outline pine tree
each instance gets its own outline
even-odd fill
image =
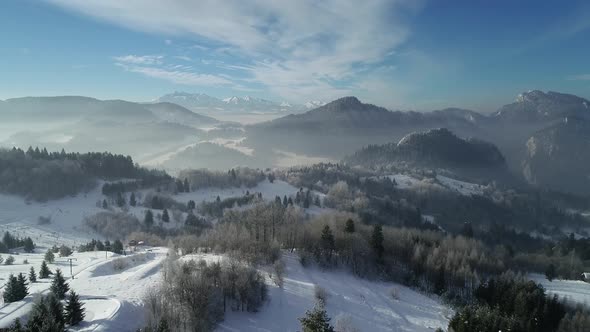
[[[194,210],[196,208],[196,204],[195,204],[194,200],[189,200],[189,202],[187,204],[187,209],[190,210]]]
[[[126,202],[124,197],[123,196],[121,192],[118,192],[117,195],[117,201],[116,199],[117,206],[121,208],[121,207],[125,206]]]
[[[442,295],[444,292],[446,288],[445,270],[443,266],[442,266],[438,269],[437,273],[436,278],[434,281],[434,293],[438,295]]]
[[[190,192],[190,186],[189,182],[187,178],[185,178],[184,181],[184,192]]]
[[[17,297],[18,285],[18,279],[12,274],[11,273],[6,284],[4,288],[3,298],[5,303],[9,303],[13,302],[18,301]]]
[[[556,269],[555,265],[551,263],[549,265],[545,271],[545,275],[548,281],[549,279],[550,283],[557,275]]]
[[[330,257],[332,252],[335,248],[335,241],[334,236],[329,226],[327,224],[323,229],[321,235],[321,246],[322,248],[328,255]]]
[[[166,209],[164,209],[162,215],[162,220],[163,222],[167,222],[167,224],[170,220],[169,213],[168,215],[168,210]]]
[[[137,203],[136,201],[136,197],[134,192],[132,192],[130,197],[129,204],[130,206],[135,207]]]
[[[62,331],[65,323],[64,312],[62,304],[60,300],[56,295],[50,294],[47,298],[47,304],[48,312],[49,316],[53,318],[55,324],[62,328],[58,331]]]
[[[103,209],[107,209],[108,208],[108,204],[106,200],[107,199],[103,199],[102,203],[102,207]]]
[[[62,275],[60,269],[57,269],[54,276],[50,289],[50,290],[59,300],[64,299],[66,294],[69,290],[69,286]]]
[[[32,310],[27,323],[27,330],[32,331],[63,331],[63,323],[60,323],[60,318],[63,317],[61,304],[54,295],[50,294],[51,295],[40,297],[38,301],[35,304]]]
[[[286,207],[288,206],[288,200],[286,194],[283,199],[283,206]]]
[[[51,273],[51,272],[48,267],[46,261],[42,261],[39,273],[39,277],[40,279],[44,279],[48,278]]]
[[[52,250],[50,249],[49,248],[44,257],[44,261],[48,262],[49,263],[53,263],[55,258],[55,256]]]
[[[122,254],[124,249],[123,245],[121,241],[117,239],[117,240],[114,241],[112,251],[117,254]]]
[[[25,331],[21,323],[19,318],[16,318],[13,324],[9,327],[8,332],[25,332]]]
[[[355,231],[355,225],[353,220],[352,219],[348,219],[346,222],[345,228],[345,232],[348,233],[354,233]]]
[[[24,298],[29,294],[28,291],[28,284],[25,276],[21,273],[18,274],[17,280],[16,295],[19,300]]]
[[[303,332],[334,332],[334,328],[330,324],[330,320],[324,307],[320,304],[316,304],[316,305],[312,311],[307,310],[305,316],[299,319]]]
[[[185,191],[183,182],[179,179],[178,178],[175,182],[176,188],[176,192],[181,193]]]
[[[378,260],[381,261],[383,255],[384,249],[383,243],[384,239],[384,238],[381,225],[378,224],[374,226],[372,235],[371,240],[371,246],[373,249],[376,255]]]
[[[28,253],[32,253],[34,251],[35,247],[35,246],[31,238],[30,237],[26,237],[28,238],[25,238],[23,246],[24,246],[24,251]]]
[[[31,283],[35,283],[37,280],[37,276],[34,267],[31,266],[29,274],[29,280]]]
[[[85,310],[80,300],[78,295],[73,291],[71,291],[65,307],[65,322],[71,326],[75,326],[84,319],[85,315]]]
[[[147,210],[145,214],[144,223],[148,228],[152,226],[154,222],[153,215],[153,214],[151,210]]]

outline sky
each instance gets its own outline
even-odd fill
[[[0,2],[0,99],[27,96],[82,95],[105,99],[149,101],[172,91],[198,92],[221,98],[231,96],[249,96],[294,103],[316,100],[328,101],[352,94],[364,101],[395,109],[429,110],[447,107],[463,107],[487,113],[514,100],[518,93],[534,89],[566,92],[590,99],[590,5],[587,1],[381,0],[347,1],[343,0],[299,1],[258,0],[5,0]]]

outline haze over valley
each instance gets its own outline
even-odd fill
[[[143,332],[266,331],[339,332],[381,331],[434,332],[590,332],[590,100],[587,65],[590,6],[581,0],[563,3],[444,1],[222,1],[9,0],[1,3],[0,127],[0,330],[14,332],[117,331]]]

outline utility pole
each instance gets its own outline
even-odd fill
[[[73,271],[72,262],[74,260],[78,260],[75,258],[68,258],[68,260],[70,264],[70,268],[71,278],[74,279]]]
[[[105,246],[105,260],[108,259],[108,252],[109,250],[107,249],[111,249],[111,246]]]

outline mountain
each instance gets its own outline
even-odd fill
[[[339,159],[369,144],[380,144],[398,140],[409,133],[442,127],[448,128],[465,136],[472,136],[476,133],[484,133],[476,122],[481,121],[477,113],[468,111],[446,110],[426,113],[393,111],[375,105],[362,103],[355,97],[344,97],[304,113],[290,115],[267,122],[257,124],[247,127],[247,143],[262,149],[276,149],[309,155],[325,156]]]
[[[211,117],[199,114],[179,105],[168,102],[158,102],[160,103],[146,104],[142,105],[152,112],[159,120],[175,123],[182,123],[194,127],[198,127],[208,125],[218,124],[221,122]]]
[[[581,118],[569,117],[559,123],[534,133],[526,143],[526,151],[522,165],[523,174],[528,182],[535,185],[581,194],[590,195],[590,121]]]
[[[537,90],[533,90],[518,95],[516,101],[501,108],[492,116],[504,122],[509,121],[529,122],[531,121],[538,122],[559,120],[565,117],[573,116],[590,119],[590,101],[574,95],[548,91],[547,93]]]
[[[463,139],[458,137],[446,128],[441,128],[420,132],[415,132],[407,135],[398,142],[381,145],[372,145],[358,151],[351,156],[345,159],[349,164],[371,167],[380,167],[397,163],[416,166],[425,166],[431,168],[452,168],[457,169],[480,168],[505,168],[506,164],[503,156],[497,147],[490,143],[473,138]]]
[[[261,113],[277,113],[281,112],[288,113],[297,113],[323,105],[324,103],[320,101],[309,101],[302,105],[285,102],[277,102],[255,97],[247,96],[243,97],[233,96],[224,99],[220,99],[200,93],[175,92],[158,98],[155,102],[168,102],[180,105],[191,110],[212,110],[234,112]]]
[[[214,119],[199,115],[174,104],[143,104],[119,100],[100,100],[86,97],[70,96],[60,96],[58,97],[30,97],[10,99],[0,103],[0,121],[4,126],[0,146],[5,147],[17,146],[25,149],[29,146],[45,147],[49,150],[86,151],[100,150],[132,155],[138,159],[144,154],[156,152],[185,145],[199,136],[204,136],[203,132],[197,129],[200,125],[209,126],[218,123]]]
[[[189,109],[212,108],[223,108],[225,105],[221,100],[214,97],[209,96],[205,94],[197,93],[192,94],[184,92],[176,92],[169,94],[167,94],[158,98],[155,102],[168,102],[180,105],[184,107]]]

